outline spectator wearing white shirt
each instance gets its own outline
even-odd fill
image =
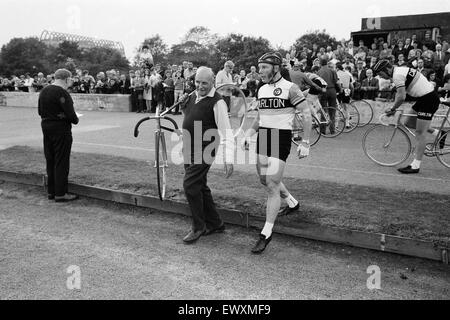
[[[233,84],[233,77],[232,73],[234,68],[234,63],[230,60],[225,62],[224,67],[222,70],[217,73],[215,84],[215,85],[217,89],[220,85],[227,84]],[[230,112],[230,107],[232,91],[231,89],[226,91],[222,91],[223,93],[222,95],[224,100],[226,103],[228,108],[228,112]]]
[[[353,41],[349,41],[347,45],[348,53],[349,54],[353,57],[354,57],[354,56],[357,52],[354,47]]]
[[[29,73],[26,73],[26,76],[24,82],[25,92],[35,92],[35,89],[33,85],[34,83],[34,78],[31,77]]]

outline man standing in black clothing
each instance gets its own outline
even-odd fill
[[[79,120],[74,110],[73,101],[67,89],[71,84],[71,72],[65,69],[60,69],[55,72],[55,82],[42,90],[39,96],[38,108],[38,112],[42,120],[41,125],[43,133],[44,152],[46,160],[46,167],[48,179],[48,199],[58,202],[72,201],[78,198],[77,196],[68,194],[68,179],[70,164],[70,157],[72,142],[72,135],[71,130],[72,124],[78,124]]]

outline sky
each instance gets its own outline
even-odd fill
[[[294,43],[296,39],[309,30],[324,29],[338,39],[349,39],[351,31],[359,31],[361,27],[361,18],[366,17],[388,16],[442,12],[450,12],[450,0],[444,0],[331,0],[209,0],[160,0],[156,1],[132,0],[2,0],[2,17],[0,21],[0,46],[6,44],[11,38],[18,37],[40,36],[42,30],[48,30],[81,35],[122,42],[125,48],[126,56],[131,59],[139,45],[146,37],[159,33],[169,46],[179,42],[180,38],[193,26],[206,26],[214,33],[224,35],[233,32],[254,36],[261,36],[268,39],[272,44],[288,48]]]

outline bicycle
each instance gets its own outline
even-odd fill
[[[356,129],[359,125],[360,121],[360,114],[356,107],[350,102],[349,103],[341,102],[337,101],[337,109],[341,111],[343,114],[345,118],[345,123],[344,132],[347,133],[351,132]]]
[[[372,122],[374,114],[374,111],[372,106],[368,101],[363,99],[361,100],[353,100],[353,98],[350,102],[350,106],[351,105],[357,109],[360,116],[359,120],[358,127],[362,127],[366,126]]]
[[[167,182],[166,177],[166,168],[168,168],[168,160],[166,143],[164,130],[177,133],[180,137],[183,133],[179,130],[177,122],[171,118],[166,116],[166,114],[178,106],[182,101],[176,103],[171,107],[164,112],[160,113],[159,107],[156,108],[156,112],[154,116],[145,117],[139,121],[136,125],[134,129],[134,137],[138,138],[139,132],[139,128],[142,123],[149,120],[156,120],[156,128],[154,132],[155,144],[155,157],[154,168],[156,168],[157,174],[157,183],[159,199],[162,201],[165,199]],[[161,120],[166,120],[172,124],[174,128],[171,128],[161,125]]]
[[[313,110],[312,114],[317,120],[319,125],[321,136],[328,138],[333,138],[338,136],[344,131],[345,127],[345,118],[343,113],[338,108],[332,107],[328,107],[326,108],[328,112],[326,112],[317,98],[313,103]],[[335,116],[334,123],[332,123],[329,113],[333,113],[333,111]],[[327,135],[327,127],[329,132]],[[332,129],[335,131],[332,134]]]
[[[384,114],[380,116],[380,124],[375,125],[366,131],[363,137],[362,144],[364,153],[369,159],[382,166],[395,166],[400,164],[406,160],[414,151],[409,133],[411,136],[415,136],[413,130],[405,126],[400,120],[402,116],[417,116],[414,114],[404,114],[402,110],[397,110],[398,116],[393,123],[390,124],[383,122],[383,118],[388,116]],[[448,109],[445,115],[435,115],[435,117],[443,119],[439,127],[439,133],[432,143],[427,144],[427,148],[424,154],[431,157],[435,156],[445,167],[450,168],[450,131],[443,132],[445,126],[450,127],[450,102],[446,101],[440,103],[448,107]]]
[[[295,114],[293,130],[292,131],[292,136],[291,140],[297,147],[299,144],[303,139],[304,128],[302,119],[301,114],[298,110]],[[313,115],[311,115],[312,117],[312,125],[310,137],[310,141],[309,145],[314,146],[319,141],[321,136],[320,129],[320,123],[318,119]]]

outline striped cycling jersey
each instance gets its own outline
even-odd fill
[[[406,93],[412,97],[418,98],[423,96],[435,90],[433,86],[422,73],[414,69],[406,67],[395,67],[393,74],[393,82],[396,88],[405,87]]]
[[[273,83],[262,85],[258,90],[256,95],[257,95],[259,109],[259,126],[262,127],[279,129],[292,130],[295,113],[295,107],[306,99],[305,98],[299,87],[295,84],[284,79],[285,78],[280,78],[279,80]]]

